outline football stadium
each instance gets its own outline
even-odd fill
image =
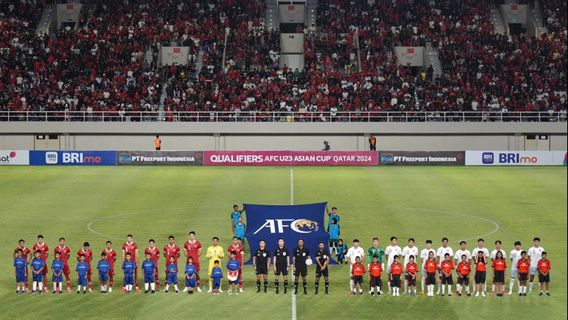
[[[0,299],[0,319],[220,319],[241,317],[249,319],[566,319],[567,275],[567,1],[551,0],[0,0]]]

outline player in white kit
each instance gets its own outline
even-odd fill
[[[477,263],[478,252],[483,252],[483,256],[485,257],[485,261],[489,262],[489,250],[485,247],[484,243],[484,239],[479,238],[477,242],[478,242],[478,246],[472,251],[472,256],[474,260],[474,263],[478,264]],[[483,294],[486,294],[486,282],[483,286]]]
[[[442,237],[442,246],[438,248],[436,254],[437,258],[438,268],[440,268],[441,264],[441,262],[445,259],[445,255],[448,254],[452,257],[454,256],[454,253],[452,248],[448,246],[448,242],[449,242],[448,238],[444,237],[443,239]],[[438,295],[440,294],[441,286],[439,286],[436,294]],[[440,282],[442,275],[440,270],[440,272]]]
[[[391,280],[390,269],[391,265],[394,261],[394,257],[396,256],[400,256],[402,252],[401,248],[397,245],[397,237],[393,236],[390,238],[391,244],[385,248],[385,254],[387,257],[387,265],[388,285],[388,289],[389,295],[391,292]]]
[[[509,286],[509,294],[510,296],[513,292],[514,282],[518,275],[517,264],[519,260],[521,257],[521,252],[523,251],[521,247],[521,242],[517,240],[514,244],[514,249],[510,251],[510,255],[509,255],[511,263],[511,276]]]
[[[538,262],[542,257],[542,252],[545,252],[544,248],[540,246],[540,238],[536,237],[533,240],[533,247],[531,247],[528,251],[528,256],[531,262],[530,266],[529,293],[530,295],[532,293],[533,285],[534,278],[538,271],[537,272],[538,266]]]
[[[350,292],[353,292],[354,285],[354,281],[352,275],[352,267],[356,262],[356,258],[359,257],[362,262],[365,258],[365,252],[363,248],[358,244],[360,244],[358,239],[354,239],[353,241],[353,245],[350,249],[349,247],[347,254],[346,253],[346,258],[349,263],[350,288]]]
[[[405,273],[404,288],[403,296],[404,295],[406,295],[408,290],[408,283],[406,280],[406,265],[408,264],[410,256],[414,256],[415,260],[418,255],[418,249],[415,245],[415,240],[411,237],[408,241],[408,245],[402,249],[402,255],[404,259],[404,264],[403,269]]]
[[[425,249],[422,250],[420,255],[421,261],[421,276],[422,274],[421,281],[421,287],[422,295],[424,295],[426,286],[426,271],[424,267],[427,260],[428,260],[429,254],[431,251],[435,256],[436,252],[432,247],[432,241],[430,240],[426,240],[425,246],[426,245]]]

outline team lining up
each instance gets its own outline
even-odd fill
[[[329,294],[329,278],[328,267],[334,250],[339,263],[349,263],[350,294],[363,294],[363,279],[368,271],[369,295],[382,295],[382,274],[386,270],[388,291],[393,296],[400,296],[400,286],[404,283],[404,295],[416,295],[417,280],[420,273],[422,294],[426,291],[428,296],[452,294],[453,276],[455,270],[457,278],[456,294],[471,296],[469,278],[474,271],[474,296],[487,296],[486,275],[489,263],[493,270],[493,286],[491,292],[497,296],[505,295],[505,272],[508,265],[501,241],[495,241],[495,248],[490,254],[482,239],[478,239],[478,246],[470,253],[464,240],[460,242],[460,249],[454,253],[446,238],[442,238],[442,245],[436,252],[432,247],[432,241],[428,240],[420,255],[422,266],[418,266],[418,249],[411,238],[404,250],[397,246],[397,237],[390,237],[391,244],[384,249],[380,248],[378,238],[373,238],[373,245],[365,252],[356,238],[349,249],[342,243],[328,252],[322,242],[314,256],[316,270],[315,295],[319,292],[320,277],[324,277],[325,293]],[[271,256],[263,239],[259,242],[259,248],[253,255],[253,266],[256,276],[257,292],[261,292],[261,280],[264,285],[264,292],[267,292],[269,270],[273,269],[275,276],[274,286],[277,294],[280,290],[280,276],[282,276],[284,293],[288,292],[288,275],[292,267],[294,278],[294,294],[298,294],[299,280],[301,276],[304,294],[307,294],[307,282],[308,266],[314,263],[301,238],[291,255],[281,238]],[[512,294],[515,280],[519,281],[518,290],[519,296],[526,296],[532,292],[534,277],[538,275],[540,295],[550,295],[549,288],[551,265],[538,237],[534,237],[531,249],[526,252],[521,249],[521,244],[518,240],[510,253],[511,275],[508,294]],[[138,246],[130,234],[122,247],[124,282],[121,292],[128,293],[139,290],[138,275],[138,265],[143,273],[145,293],[155,293],[160,287],[158,267],[160,252],[152,238],[144,252],[145,259],[139,264]],[[49,249],[41,234],[31,250],[25,246],[25,241],[21,239],[15,251],[14,264],[18,294],[28,293],[28,264],[32,268],[32,293],[49,292],[47,282]],[[199,260],[203,249],[192,230],[184,246],[186,262],[184,269],[185,293],[201,292],[200,265]],[[51,264],[53,288],[53,293],[62,293],[62,284],[65,277],[68,292],[72,292],[69,263],[71,250],[60,237],[58,246],[54,250],[54,259]],[[228,250],[229,258],[226,268],[230,294],[243,293],[242,279],[244,250],[242,239],[236,236]],[[219,238],[213,237],[211,246],[207,249],[209,293],[218,294],[222,292],[221,285],[224,275],[221,263],[226,253],[219,243]],[[117,252],[113,249],[111,240],[107,242],[97,266],[101,293],[111,293],[113,287]],[[181,249],[175,242],[175,236],[170,236],[163,250],[166,261],[164,293],[168,292],[171,285],[178,294],[178,260],[181,256]],[[92,271],[91,262],[94,256],[89,243],[85,242],[83,247],[77,253],[77,293],[92,291]],[[366,259],[368,263],[366,268],[362,262]],[[439,291],[433,293],[437,283]]]

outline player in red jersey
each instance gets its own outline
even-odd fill
[[[166,281],[167,279],[168,274],[167,270],[167,266],[171,263],[169,263],[172,256],[176,265],[178,264],[178,260],[181,255],[181,249],[175,242],[175,238],[172,234],[168,238],[168,244],[164,246],[163,250],[166,263]],[[157,276],[156,279],[157,281]]]
[[[469,276],[471,272],[471,266],[466,254],[462,254],[460,263],[457,266],[456,271],[458,276],[457,285],[457,292],[458,296],[461,296],[463,292],[463,286],[465,286],[465,291],[468,296],[470,296],[469,285]]]
[[[390,269],[391,281],[392,295],[395,296],[400,296],[401,278],[403,271],[403,266],[400,262],[400,256],[396,255],[395,254],[393,263],[391,265]]]
[[[448,289],[448,296],[452,296],[452,291],[453,279],[452,275],[454,267],[454,264],[449,253],[445,253],[444,258],[440,265],[441,273],[441,296],[444,296],[445,289],[446,285]]]
[[[31,250],[25,246],[25,240],[21,238],[18,242],[18,246],[14,249],[14,256],[16,256],[19,249],[23,252],[22,253],[21,257],[27,258],[26,259],[27,265],[29,265],[31,261]],[[28,269],[26,266],[25,272],[25,276],[26,280],[24,284],[25,286],[25,292],[29,292],[28,283]]]
[[[125,257],[127,253],[130,253],[130,255],[135,264],[134,277],[135,287],[136,291],[140,291],[139,286],[137,275],[137,271],[139,263],[139,255],[138,248],[137,244],[133,241],[133,237],[132,234],[128,234],[126,242],[122,245],[122,257],[123,261],[126,261]],[[124,291],[125,290],[125,286],[123,286]]]
[[[114,265],[116,261],[117,256],[117,252],[113,249],[111,241],[107,241],[105,249],[104,248],[102,252],[106,254],[108,260],[110,265],[109,273],[109,282],[108,293],[112,292],[112,289],[114,281]]]
[[[49,249],[46,243],[45,243],[43,235],[38,235],[37,238],[37,242],[32,248],[33,252],[38,251],[40,252],[40,257],[44,262],[44,268],[42,272],[43,274],[43,284],[44,290],[47,294],[48,290],[47,279],[48,268],[47,261],[49,254]]]
[[[158,262],[160,255],[160,250],[155,246],[155,242],[154,239],[150,239],[148,248],[145,249],[144,253],[145,257],[148,253],[150,256],[152,261],[154,261],[155,265],[155,285],[159,290],[159,277],[158,266]],[[167,277],[167,272],[166,274],[166,279]]]
[[[383,271],[381,262],[380,264],[377,256],[376,255],[372,257],[372,262],[369,266],[369,271],[370,293],[373,297],[374,296],[376,290],[377,296],[382,295],[382,286],[381,275]]]
[[[199,258],[202,253],[202,246],[200,242],[196,239],[196,235],[194,231],[189,231],[189,239],[184,245],[184,251],[186,258],[186,264],[189,257],[192,257],[192,261],[196,268],[197,291],[201,293],[200,282],[200,275],[199,277],[200,265]]]
[[[235,236],[234,238],[233,236],[233,243],[232,245],[228,247],[228,253],[235,252],[236,256],[236,260],[239,261],[240,265],[238,276],[239,286],[239,291],[243,293],[242,271],[243,264],[244,248],[242,244],[242,240],[239,238]]]
[[[88,289],[89,292],[92,292],[92,269],[91,262],[93,258],[93,252],[90,248],[90,246],[89,242],[84,242],[82,247],[77,253],[77,261],[80,261],[80,258],[82,255],[85,256],[85,260],[83,261],[87,262],[89,268],[87,273]]]
[[[519,296],[526,296],[527,286],[527,281],[529,276],[530,268],[531,261],[527,258],[527,254],[526,251],[521,251],[521,256],[519,260],[517,262],[517,270],[519,282]]]
[[[550,297],[549,287],[550,277],[550,273],[551,265],[550,260],[547,259],[547,254],[544,250],[542,253],[542,258],[538,262],[537,269],[538,267],[538,272],[540,291],[539,295],[542,296],[545,294]]]
[[[494,270],[494,280],[496,296],[504,296],[504,288],[505,272],[507,265],[506,261],[504,258],[502,251],[497,251],[495,258],[492,262],[492,267]]]
[[[415,257],[412,255],[409,256],[409,261],[406,265],[406,270],[405,268],[406,275],[407,285],[408,283],[409,295],[417,296],[416,295],[416,283],[417,275],[419,268],[415,261]]]
[[[434,289],[436,282],[436,272],[438,269],[438,265],[437,261],[435,257],[435,253],[433,250],[428,253],[428,258],[424,264],[424,269],[426,270],[427,280],[426,278],[427,292],[427,296],[434,296]]]
[[[356,262],[352,265],[352,275],[354,282],[353,291],[349,294],[353,294],[353,295],[357,294],[357,287],[359,287],[359,294],[362,295],[363,293],[363,278],[366,272],[365,266],[361,263],[361,259],[358,255],[356,258]]]
[[[60,258],[64,265],[63,268],[63,275],[65,276],[67,292],[70,293],[71,291],[70,271],[69,264],[69,259],[71,254],[71,250],[67,245],[66,247],[66,242],[65,238],[61,237],[59,240],[59,244],[54,250],[54,254],[58,253],[60,254]]]
[[[475,296],[477,297],[481,294],[484,298],[486,295],[484,288],[485,288],[487,263],[487,257],[483,251],[478,251],[477,256],[475,260],[475,289],[476,293]]]

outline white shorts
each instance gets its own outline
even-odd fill
[[[387,264],[387,268],[386,269],[387,273],[391,274],[390,273],[391,266],[392,262],[391,264]]]
[[[530,275],[534,275],[537,274],[537,267],[530,267]]]
[[[514,268],[516,269],[511,269],[511,278],[515,279],[516,277],[517,279],[518,273],[518,269]]]

